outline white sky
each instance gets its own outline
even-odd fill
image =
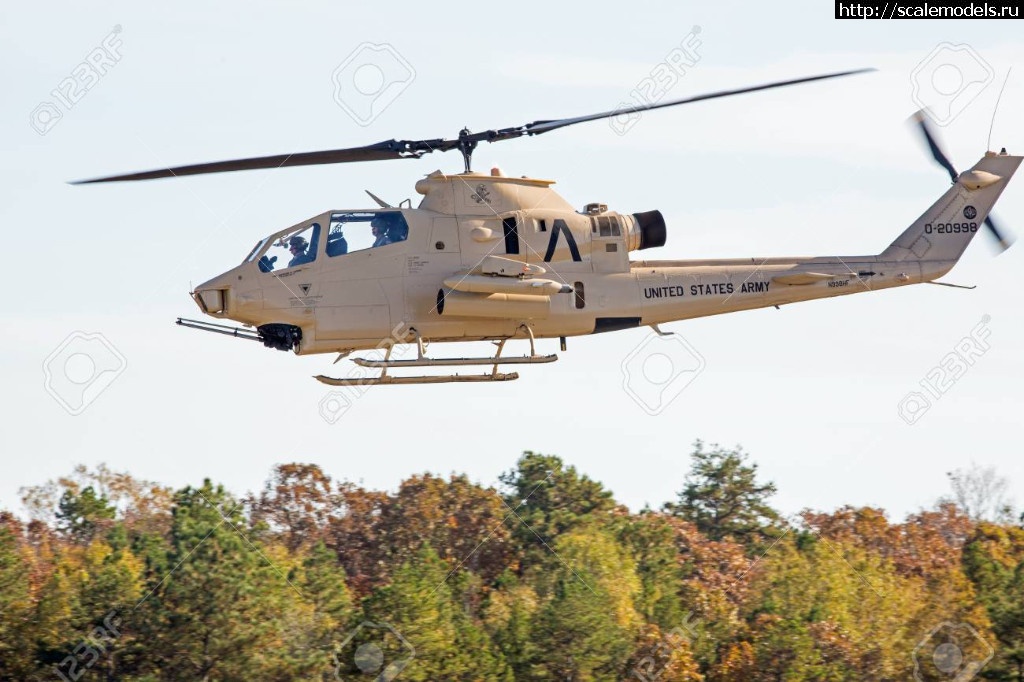
[[[411,3],[380,8],[332,3],[178,3],[160,7],[135,3],[6,3],[0,10],[1,223],[8,239],[0,365],[2,373],[0,508],[18,509],[17,489],[99,462],[178,487],[210,476],[240,494],[260,487],[275,462],[314,461],[334,476],[386,489],[415,472],[463,472],[488,485],[527,448],[554,453],[602,482],[629,506],[660,505],[681,488],[693,439],[743,445],[780,491],[774,503],[785,511],[879,504],[896,517],[930,504],[948,489],[944,472],[971,462],[994,466],[1019,486],[1024,477],[1019,451],[1024,332],[1019,303],[1024,244],[996,258],[983,234],[947,280],[979,287],[972,292],[925,286],[672,324],[705,357],[706,369],[663,413],[651,418],[624,392],[621,363],[649,334],[645,329],[574,339],[557,364],[521,369],[518,383],[373,388],[331,426],[318,413],[327,389],[309,376],[342,371],[329,356],[296,357],[247,342],[174,327],[175,316],[200,317],[186,291],[240,261],[259,238],[328,209],[372,207],[364,187],[393,202],[413,196],[413,182],[433,169],[460,170],[458,155],[437,155],[416,161],[253,172],[135,184],[71,187],[66,180],[175,164],[360,145],[385,139],[454,136],[463,125],[479,130],[608,109],[618,104],[698,24],[700,62],[668,93],[668,98],[839,69],[874,66],[875,74],[649,113],[623,137],[602,122],[477,150],[475,166],[559,180],[556,188],[575,206],[599,200],[624,213],[659,208],[669,221],[669,243],[645,258],[876,254],[940,194],[948,182],[903,122],[915,110],[910,73],[943,41],[969,44],[994,71],[994,81],[942,132],[954,163],[965,169],[982,154],[1002,75],[1024,57],[1018,25],[1011,21],[837,22],[830,3],[593,3],[575,11],[552,4]],[[359,126],[333,99],[332,73],[362,42],[389,43],[416,69],[413,83],[367,127]],[[78,416],[69,416],[44,388],[43,361],[75,331],[103,334],[126,360],[126,370]],[[900,420],[896,405],[987,313],[992,348],[912,427]],[[122,59],[69,109],[50,94],[117,25]],[[1017,73],[1003,95],[992,146],[1023,150],[1024,75]],[[1024,233],[1024,180],[1016,180],[995,210],[1003,225]],[[50,100],[63,116],[44,136],[30,126],[30,112]]]

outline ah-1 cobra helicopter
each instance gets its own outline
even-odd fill
[[[379,209],[329,210],[260,240],[241,264],[195,288],[190,294],[204,313],[246,325],[242,327],[179,318],[177,324],[259,341],[272,348],[303,354],[338,353],[340,359],[357,350],[384,349],[382,359],[352,358],[357,365],[381,370],[378,377],[351,379],[315,378],[330,385],[358,385],[512,380],[519,374],[497,372],[500,364],[548,363],[558,356],[536,354],[535,338],[560,338],[563,352],[566,337],[648,326],[659,332],[661,323],[934,281],[953,267],[981,225],[986,225],[1005,249],[1007,242],[988,215],[1023,158],[989,151],[971,169],[958,174],[919,115],[917,119],[935,160],[949,172],[953,185],[882,253],[867,256],[630,261],[627,253],[665,245],[668,230],[660,211],[620,214],[601,204],[589,204],[579,213],[551,188],[551,180],[473,173],[470,160],[477,144],[540,134],[579,123],[694,102],[855,74],[858,70],[783,81],[567,119],[536,121],[522,126],[472,133],[464,128],[456,139],[390,140],[362,147],[209,163],[92,179],[83,183],[149,179],[242,170],[422,157],[429,152],[460,150],[466,166],[462,174],[431,173],[414,186],[424,197],[418,207],[390,205],[371,194]],[[498,345],[494,357],[432,358],[425,356],[426,342],[487,341]],[[391,367],[492,366],[487,374],[424,376],[389,376]],[[529,356],[501,357],[505,342],[517,338],[530,340]],[[416,358],[393,359],[394,345],[416,343]]]

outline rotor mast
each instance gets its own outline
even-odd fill
[[[477,140],[471,138],[471,131],[465,126],[459,133],[459,139],[457,147],[463,158],[466,173],[471,173],[471,159],[473,152],[478,144]]]

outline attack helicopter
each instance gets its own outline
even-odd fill
[[[408,200],[394,207],[369,192],[377,208],[328,210],[259,240],[240,264],[194,288],[190,295],[205,315],[236,322],[243,326],[180,318],[179,325],[260,342],[270,348],[299,354],[338,353],[338,361],[356,351],[381,350],[382,355],[350,358],[361,367],[380,371],[376,376],[353,378],[314,377],[331,386],[514,380],[518,372],[498,372],[500,365],[551,363],[558,355],[536,353],[535,339],[560,338],[562,352],[569,337],[647,326],[664,335],[659,325],[669,322],[922,283],[933,283],[953,267],[979,229],[985,226],[1005,249],[1010,242],[988,214],[1022,161],[1023,157],[988,151],[968,170],[958,174],[921,114],[915,119],[935,160],[948,172],[953,185],[878,255],[677,260],[630,260],[629,253],[664,246],[669,230],[659,210],[621,213],[595,202],[578,211],[552,188],[553,180],[473,172],[470,162],[476,145],[541,134],[583,122],[633,115],[639,112],[863,73],[863,69],[781,81],[587,115],[480,132],[463,129],[455,139],[391,140],[360,147],[189,165],[80,181],[74,184],[143,180],[233,171],[397,159],[417,159],[429,153],[459,150],[465,163],[463,173],[432,172],[414,185],[422,200],[415,209]],[[493,356],[445,358],[427,356],[427,343],[489,341],[497,345]],[[392,368],[490,366],[484,373],[413,376],[388,374]],[[528,340],[529,355],[501,356],[507,340]],[[392,352],[398,347],[416,349],[415,357],[403,358]]]

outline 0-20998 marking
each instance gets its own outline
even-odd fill
[[[976,222],[962,223],[958,222],[956,223],[926,223],[924,232],[928,234],[936,233],[941,234],[971,233],[977,232],[978,226]]]

